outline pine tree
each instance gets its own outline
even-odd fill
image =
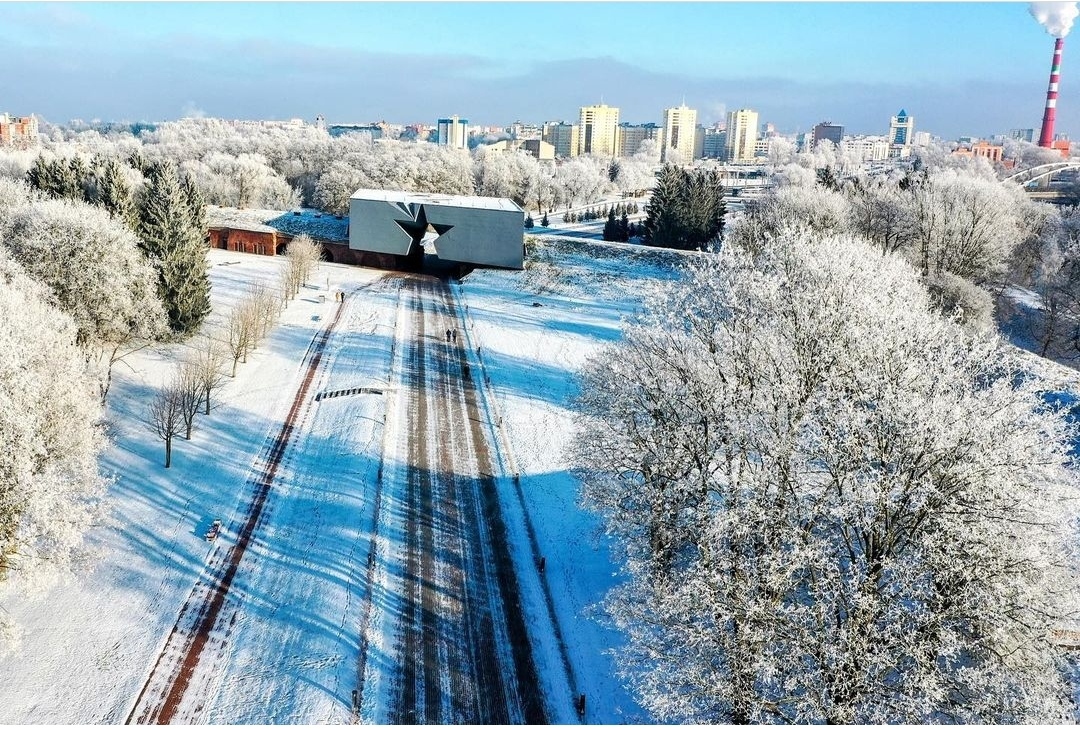
[[[139,231],[143,249],[159,272],[159,292],[166,309],[172,331],[183,334],[192,333],[210,312],[210,290],[203,231],[193,226],[193,214],[190,201],[171,161],[155,166],[149,177],[141,211]]]
[[[190,175],[184,174],[181,181],[192,225],[199,231],[205,231],[207,227],[205,214],[206,208],[204,196]]]
[[[678,218],[682,183],[680,171],[676,166],[667,163],[660,171],[657,182],[646,208],[643,242],[647,245],[657,247],[681,248],[681,229]]]
[[[619,220],[618,227],[618,241],[625,242],[629,241],[630,235],[630,223],[627,214],[624,212]]]
[[[527,214],[524,222],[524,226],[527,230],[533,228],[535,224],[531,214]]]
[[[614,183],[618,178],[621,168],[620,164],[617,159],[612,159],[609,165],[608,172],[608,177],[609,181]]]
[[[548,227],[549,223],[549,219],[547,213],[545,212],[541,220],[541,226],[546,227]]]
[[[139,220],[132,194],[119,162],[113,157],[105,161],[99,169],[97,176],[97,204],[104,208],[111,214],[134,230],[138,230]]]
[[[607,220],[604,226],[602,236],[604,241],[615,241],[619,240],[619,232],[618,223],[615,217],[614,210],[611,210],[608,215]]]
[[[65,185],[60,195],[75,200],[90,202],[90,198],[87,193],[89,180],[91,174],[88,166],[81,156],[76,155],[69,160],[67,165],[68,173],[65,177]]]
[[[646,245],[687,250],[704,247],[719,236],[723,229],[726,208],[723,198],[723,187],[716,171],[691,173],[671,165],[665,165],[658,178],[657,186],[646,208],[646,215],[644,241]]]
[[[27,182],[33,188],[40,191],[48,193],[53,193],[50,188],[51,182],[51,171],[49,163],[46,161],[43,155],[39,155],[34,161],[30,169],[27,173]]]

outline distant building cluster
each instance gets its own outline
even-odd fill
[[[314,124],[334,134],[366,134],[374,140],[389,138],[435,143],[449,148],[466,150],[481,145],[492,151],[525,152],[540,160],[559,160],[584,155],[624,159],[641,153],[650,140],[653,161],[689,166],[702,158],[736,164],[759,164],[768,159],[775,145],[783,139],[800,151],[813,151],[828,142],[847,158],[877,165],[910,158],[914,148],[931,144],[931,134],[916,130],[915,117],[902,109],[888,120],[887,132],[878,135],[848,134],[843,124],[825,120],[813,126],[810,131],[786,137],[779,134],[771,123],[761,121],[756,110],[748,108],[735,109],[707,126],[700,124],[698,111],[683,104],[662,109],[662,122],[631,123],[620,118],[620,108],[602,103],[580,107],[577,121],[553,120],[537,124],[517,120],[507,127],[470,125],[469,119],[456,115],[438,119],[435,124],[390,125],[386,123],[328,125],[320,114]],[[1034,129],[1011,129],[1007,134],[988,140],[962,138],[953,153],[1005,163],[1003,140],[1007,138],[1033,143]],[[1066,135],[1057,135],[1052,147],[1067,157],[1072,147]]]
[[[37,143],[38,135],[38,121],[33,115],[22,117],[14,117],[2,112],[0,116],[0,146],[26,147]]]

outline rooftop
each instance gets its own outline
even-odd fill
[[[509,211],[524,212],[516,203],[506,198],[501,198],[474,196],[467,196],[370,189],[360,189],[352,194],[351,199],[377,201],[392,203],[414,203]]]
[[[206,214],[208,226],[214,228],[226,228],[268,233],[276,231],[282,232],[290,236],[296,236],[305,233],[313,238],[330,242],[344,242],[348,240],[348,228],[349,222],[347,216],[339,218],[331,214],[311,209],[301,209],[289,211],[258,209],[242,209],[207,205]]]

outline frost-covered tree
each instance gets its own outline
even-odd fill
[[[51,290],[58,305],[76,321],[78,342],[99,376],[102,400],[108,392],[113,364],[129,352],[166,332],[166,322],[161,301],[157,295],[156,274],[139,248],[139,242],[125,223],[115,219],[103,210],[85,203],[62,200],[43,200],[21,205],[0,216],[0,243],[29,274]]]
[[[161,388],[149,405],[148,412],[148,425],[151,431],[165,443],[165,453],[164,468],[171,468],[172,444],[173,438],[180,434],[184,426],[183,392],[174,382]]]
[[[166,162],[155,167],[149,177],[140,212],[139,236],[145,253],[157,270],[159,277],[159,295],[164,303],[170,326],[177,334],[187,334],[197,329],[210,310],[210,284],[207,270],[205,232],[193,226],[192,201],[188,198],[174,165]]]
[[[224,374],[225,354],[224,349],[220,341],[212,336],[205,336],[191,359],[195,366],[198,385],[205,414],[210,415],[213,394],[224,385],[226,379]]]
[[[72,318],[49,303],[52,294],[0,251],[0,582],[19,593],[78,567],[83,534],[99,514],[99,500],[105,485],[96,464],[104,440],[99,428],[100,406],[95,395],[95,384],[87,372],[83,354],[76,343],[77,327]],[[6,612],[0,609],[0,649],[7,646],[11,626]]]
[[[1019,188],[948,169],[930,173],[918,179],[911,185],[907,196],[913,221],[912,248],[911,254],[916,265],[927,275],[933,272],[949,272],[980,283],[1001,274],[1006,260],[1023,235],[1015,209],[1026,203]]]
[[[614,182],[619,191],[625,193],[639,193],[650,188],[653,184],[653,171],[659,163],[659,143],[654,139],[648,139],[642,141],[637,152],[630,157],[620,160],[617,177]]]
[[[322,246],[306,234],[301,234],[290,241],[286,250],[286,267],[291,270],[290,280],[293,286],[293,295],[298,294],[300,288],[309,278],[320,262],[322,255]]]
[[[120,163],[117,159],[109,157],[97,170],[97,192],[95,198],[95,203],[101,206],[111,214],[134,230],[138,228],[138,216],[131,187]]]
[[[580,403],[584,414],[576,456],[582,467],[585,503],[602,514],[624,553],[627,581],[608,596],[608,611],[629,638],[616,660],[641,702],[661,721],[821,723],[1056,723],[1070,719],[1073,710],[1053,632],[1076,608],[1075,522],[1077,477],[1070,467],[1075,427],[1041,396],[1046,386],[1027,369],[1020,355],[993,336],[970,334],[935,311],[918,272],[902,260],[853,238],[782,235],[758,250],[731,245],[693,265],[685,281],[655,295],[650,310],[584,372]]]
[[[605,162],[590,155],[582,155],[565,161],[557,167],[555,178],[562,201],[568,210],[579,203],[585,204],[597,201],[610,187],[606,172],[608,167]]]

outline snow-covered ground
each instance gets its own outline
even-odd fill
[[[469,344],[479,354],[497,418],[501,417],[502,450],[509,473],[520,473],[520,497],[511,480],[503,483],[508,501],[523,504],[539,551],[546,559],[545,577],[579,693],[585,693],[588,723],[644,722],[649,719],[618,682],[609,651],[620,644],[618,633],[602,625],[597,605],[617,578],[599,520],[578,507],[578,486],[565,450],[574,436],[571,401],[576,393],[575,374],[593,352],[619,338],[622,318],[636,312],[648,280],[673,278],[680,254],[620,244],[596,244],[556,239],[542,241],[524,273],[476,270],[454,288],[467,310]],[[524,551],[528,536],[514,541]]]
[[[222,389],[213,413],[198,420],[192,440],[174,442],[172,469],[163,469],[163,445],[146,426],[146,405],[189,345],[162,345],[131,354],[116,367],[107,415],[111,441],[101,467],[116,479],[108,495],[112,519],[92,530],[93,569],[35,599],[4,592],[0,602],[25,631],[19,650],[0,659],[0,723],[122,723],[168,685],[156,679],[180,664],[169,634],[194,624],[182,607],[212,588],[249,512],[254,490],[290,410],[296,418],[268,500],[195,670],[184,679],[192,696],[172,708],[174,721],[228,723],[315,723],[386,719],[385,707],[353,706],[364,625],[383,625],[366,611],[373,575],[383,586],[396,584],[369,562],[376,516],[372,487],[381,471],[388,404],[401,375],[391,347],[401,320],[399,287],[376,270],[325,264],[247,364]],[[616,680],[607,650],[618,646],[618,635],[593,618],[594,607],[616,578],[597,519],[577,508],[577,485],[563,450],[572,436],[570,403],[576,370],[592,351],[619,337],[620,318],[637,308],[644,279],[673,276],[670,263],[679,257],[633,247],[553,241],[542,244],[526,272],[477,271],[452,289],[475,382],[480,383],[480,417],[491,423],[496,479],[523,605],[534,643],[534,659],[555,722],[574,721],[569,698],[550,695],[567,690],[586,694],[587,722],[648,721]],[[211,250],[214,317],[220,319],[255,280],[274,281],[280,260]],[[371,635],[367,670],[371,690],[384,696],[378,673],[396,637]],[[341,310],[310,385],[304,385],[309,350]],[[215,518],[224,520],[222,536],[210,545],[202,536]],[[336,304],[331,291],[350,291],[344,305]],[[397,610],[381,598],[373,612]],[[537,553],[546,560],[543,574],[534,567]],[[545,635],[553,619],[559,636]]]

